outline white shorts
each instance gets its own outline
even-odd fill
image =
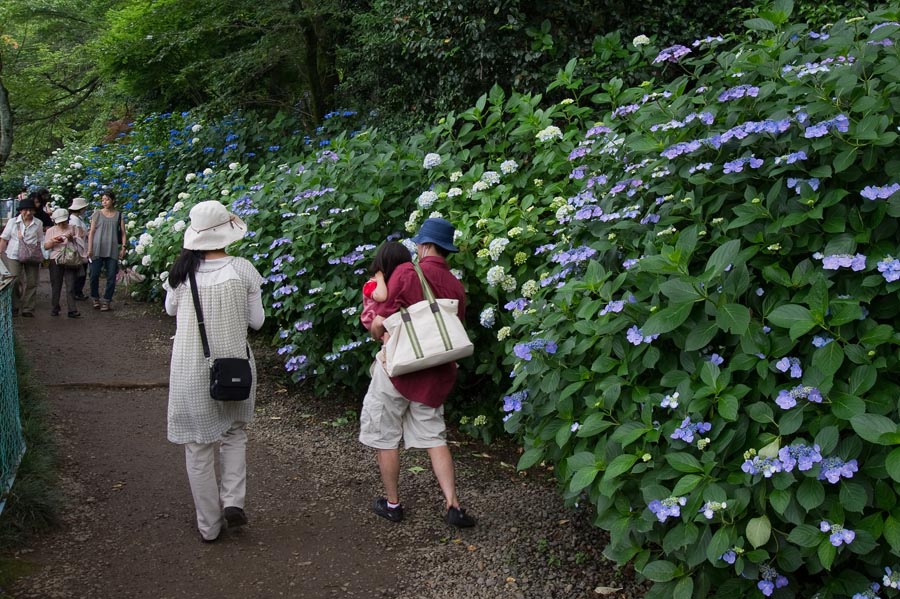
[[[446,445],[446,429],[443,416],[444,412],[443,406],[432,408],[421,403],[408,400],[397,391],[381,364],[376,360],[372,370],[372,378],[363,402],[360,418],[360,443],[378,449],[397,449],[402,436],[405,448],[428,448]]]

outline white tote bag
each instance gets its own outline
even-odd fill
[[[414,265],[420,281],[425,299],[399,311],[384,320],[384,326],[390,337],[385,346],[385,368],[389,376],[396,376],[421,370],[460,359],[473,354],[474,347],[457,315],[458,299],[436,299],[419,266]]]

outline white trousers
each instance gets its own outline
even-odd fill
[[[215,539],[219,534],[223,525],[223,508],[233,506],[243,509],[246,490],[246,443],[247,437],[243,424],[227,431],[219,442],[206,444],[190,443],[185,444],[186,469],[195,505],[198,529],[202,537],[208,540]],[[216,444],[219,448],[221,483],[217,483],[215,468],[215,454]]]

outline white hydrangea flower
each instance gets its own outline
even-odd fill
[[[185,229],[186,227],[186,223],[183,219],[178,221],[173,224],[173,228],[175,232],[179,232]]]
[[[149,255],[144,255],[140,263],[144,266],[149,266],[153,258]]]
[[[536,135],[537,139],[541,142],[546,142],[555,139],[562,139],[562,132],[558,127],[551,125],[540,131]]]
[[[153,236],[148,233],[143,233],[139,238],[139,244],[146,246],[152,245],[153,241]]]
[[[650,44],[651,40],[645,35],[642,34],[637,36],[632,40],[632,44],[637,47],[645,45]]]
[[[194,133],[198,133],[202,128],[203,127],[199,124],[195,124],[191,127],[191,131]]]
[[[509,336],[511,332],[511,328],[509,326],[505,326],[498,330],[497,337],[497,341],[502,341]]]
[[[190,173],[189,173],[185,176],[185,180],[186,182],[190,182],[196,179],[196,174],[192,172]]]
[[[529,280],[522,284],[521,291],[522,295],[527,298],[532,298],[536,294],[539,289],[538,283],[534,280]]]
[[[514,160],[507,160],[500,164],[500,169],[503,174],[510,174],[515,173],[518,169],[518,163]]]
[[[180,192],[177,197],[180,200],[184,200],[189,198],[190,196],[191,195],[185,192]]]
[[[136,226],[136,222],[132,220],[129,220],[126,224],[126,230],[131,230],[135,228]]]
[[[503,290],[507,292],[513,292],[517,287],[517,282],[515,278],[511,275],[506,275],[501,282],[500,285]]]
[[[479,318],[481,326],[485,328],[491,328],[495,325],[496,319],[496,315],[494,306],[486,306],[482,311]]]
[[[556,212],[555,216],[557,221],[561,223],[564,223],[568,221],[568,216],[575,211],[574,207],[568,204],[567,204],[560,207]]]
[[[205,170],[204,168],[203,175],[206,176],[210,176],[215,172],[210,168],[206,168]]]
[[[489,255],[493,261],[497,261],[500,257],[505,248],[509,243],[509,239],[505,238],[496,238],[491,241],[489,245],[488,250]]]
[[[417,205],[423,209],[429,209],[438,198],[437,194],[434,191],[428,190],[421,193],[417,200]]]
[[[191,144],[195,144],[199,142],[200,141],[199,138],[195,137],[191,139]]]
[[[418,221],[421,215],[420,210],[414,210],[409,216],[405,224],[405,230],[410,233],[414,232],[416,230]]]
[[[135,246],[134,250],[135,254],[139,255],[143,255],[145,252],[145,246],[139,243]]]
[[[222,196],[226,196],[230,195],[231,191],[230,189],[224,188],[226,189],[222,189],[220,193],[221,193]]]
[[[431,169],[440,165],[442,161],[441,156],[436,153],[427,153],[422,164],[425,169]]]
[[[168,272],[165,271],[159,274],[159,279],[162,281],[166,281],[168,278]]]
[[[172,210],[172,211],[177,212],[183,209],[185,205],[183,201],[178,201],[173,205]]]
[[[493,287],[498,285],[502,283],[506,275],[505,268],[501,265],[496,265],[489,269],[486,275],[486,280],[489,286]]]
[[[450,198],[459,196],[463,193],[461,188],[457,187],[451,187],[447,192],[447,196]]]
[[[428,218],[444,218],[444,215],[439,211],[434,211],[430,213]]]
[[[485,171],[480,179],[491,186],[498,184],[500,181],[500,177],[498,173],[494,171]]]
[[[449,177],[450,182],[455,182],[459,180],[462,176],[462,172],[460,171],[456,171],[452,173],[451,173]]]
[[[238,169],[240,166],[240,164],[236,162],[231,162],[233,163],[229,163],[228,168],[233,171],[234,170]]]
[[[481,180],[474,182],[470,192],[474,193],[482,191],[489,189],[489,184]]]

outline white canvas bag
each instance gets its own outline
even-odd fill
[[[385,346],[385,368],[389,376],[396,376],[450,362],[472,355],[474,347],[457,315],[458,299],[436,299],[419,266],[414,265],[420,281],[425,299],[399,311],[384,320],[383,324],[390,337]]]

